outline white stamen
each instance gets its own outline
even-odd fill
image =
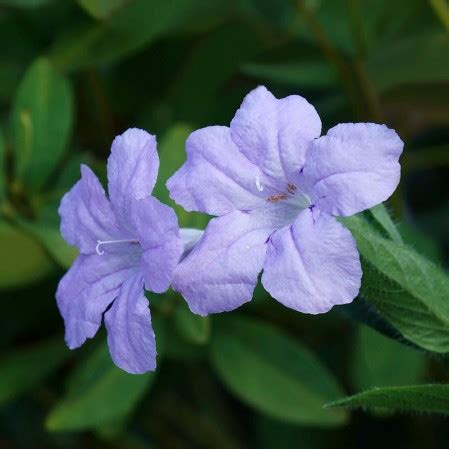
[[[124,239],[120,240],[115,240],[105,241],[97,240],[96,251],[98,255],[103,255],[105,251],[100,249],[101,245],[116,243],[138,243],[138,240],[134,239]]]
[[[258,176],[256,176],[255,179],[256,186],[258,190],[258,191],[262,192],[264,190],[264,186],[262,185]]]

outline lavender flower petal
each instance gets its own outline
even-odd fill
[[[188,256],[179,264],[175,271],[173,282],[173,288],[182,294],[186,300],[192,312],[200,315],[233,310],[251,299],[260,272],[264,262],[266,251],[266,241],[273,229],[262,225],[249,214],[236,211],[222,217],[211,219],[203,237]]]
[[[130,373],[137,374],[155,370],[156,365],[156,347],[155,336],[151,324],[151,317],[148,302],[143,292],[143,277],[137,273],[125,281],[120,289],[118,297],[110,309],[105,314],[105,323],[108,334],[108,344],[112,359],[117,366]]]
[[[232,137],[242,153],[246,155],[248,159],[261,168],[268,176],[278,179],[283,179],[290,182],[295,182],[300,170],[304,165],[306,154],[312,140],[320,136],[321,130],[321,121],[314,107],[300,96],[294,95],[281,99],[276,99],[265,87],[260,86],[246,96],[230,125]]]
[[[250,210],[263,205],[266,197],[271,194],[270,186],[271,180],[255,165],[249,161],[239,150],[232,139],[229,128],[221,126],[211,126],[193,132],[186,141],[187,161],[166,183],[171,197],[188,211],[199,211],[218,216],[223,215],[236,209]]]
[[[286,306],[301,312],[314,314],[328,312],[334,305],[349,303],[357,296],[360,286],[362,272],[355,242],[350,232],[338,222],[335,218],[315,210],[306,209],[301,213],[292,225],[281,229],[274,233],[268,246],[268,250],[261,282],[265,288],[273,297]]]
[[[385,126],[371,123],[349,123],[338,125],[331,129],[326,136],[321,137],[315,141],[309,153],[303,175],[313,203],[321,210],[331,215],[348,216],[372,207],[388,199],[397,187],[400,179],[400,166],[398,161],[403,149],[403,143],[395,131]]]
[[[161,293],[167,290],[172,279],[174,270],[183,252],[183,245],[179,235],[179,230],[177,217],[173,209],[153,197],[149,197],[139,200],[135,200],[131,202],[131,218],[132,224],[143,251],[141,264],[141,268],[145,281],[145,288],[157,293]]]
[[[120,231],[114,213],[102,187],[98,179],[88,166],[82,165],[81,170],[82,177],[69,192],[65,194],[62,200],[58,211],[61,218],[61,232],[65,240],[70,244],[75,246],[84,254],[90,254],[94,253],[97,244],[97,240],[109,240],[113,238],[120,238]]]
[[[105,257],[97,255],[80,255],[69,270],[61,280],[56,293],[57,304],[65,323],[65,338],[69,348],[73,349],[82,345],[86,339],[94,337],[101,323],[103,313],[109,305],[117,296],[123,282],[137,270],[138,258],[134,252],[123,255],[109,254]]]
[[[108,183],[109,195],[115,212],[120,222],[124,226],[128,225],[130,213],[129,207],[131,199],[139,199],[150,196],[156,181],[159,165],[159,158],[156,149],[156,140],[154,136],[141,129],[131,128],[115,138],[111,147],[111,154],[108,159],[107,169],[108,173]]]

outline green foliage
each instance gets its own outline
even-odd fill
[[[70,353],[59,337],[46,341],[42,341],[30,347],[15,350],[7,354],[3,354],[0,358],[0,405],[36,387],[65,361]]]
[[[355,216],[343,221],[356,238],[358,248],[362,256],[363,268],[363,276],[361,292],[362,296],[374,305],[388,321],[400,331],[407,339],[428,350],[442,353],[449,352],[449,304],[446,300],[449,296],[449,277],[437,266],[417,253],[406,245],[393,242],[384,238],[363,219]]]
[[[186,157],[185,152],[185,141],[190,133],[194,130],[186,124],[176,124],[168,130],[158,144],[158,149],[160,161],[160,168],[153,194],[163,202],[169,205],[175,209],[180,227],[187,227],[203,229],[207,224],[208,220],[208,216],[204,214],[193,212],[187,212],[170,198],[166,183],[171,176],[180,168],[185,161]]]
[[[333,87],[338,81],[335,71],[322,61],[308,61],[306,62],[297,63],[291,62],[265,64],[255,63],[247,64],[242,67],[242,72],[248,75],[270,82],[285,84],[291,86],[300,88],[313,87]]]
[[[335,447],[358,448],[361,434],[366,446],[383,447],[388,440],[412,449],[441,449],[447,446],[449,430],[434,418],[421,419],[415,412],[445,410],[449,317],[447,269],[449,250],[448,160],[449,113],[448,2],[443,0],[230,0],[0,0],[0,218],[0,292],[3,320],[0,327],[0,438],[4,447],[86,448],[210,448],[225,449],[306,447],[312,449]],[[405,144],[400,186],[385,208],[382,204],[345,221],[357,240],[363,267],[362,291],[356,300],[319,317],[297,313],[272,300],[260,284],[252,300],[242,311],[205,318],[191,314],[180,296],[171,290],[159,296],[148,292],[159,357],[156,375],[130,376],[113,367],[105,343],[70,352],[63,345],[63,323],[54,300],[57,284],[77,253],[61,239],[57,209],[62,197],[80,178],[80,163],[87,163],[105,183],[105,161],[114,136],[135,125],[157,135],[161,166],[154,194],[175,209],[181,226],[204,228],[210,218],[204,214],[186,212],[170,199],[164,183],[185,162],[185,140],[193,130],[215,124],[228,125],[246,92],[263,83],[278,97],[299,93],[315,106],[323,122],[323,132],[340,122],[381,122],[397,130]],[[323,409],[323,404],[345,396],[340,386],[359,395],[342,400],[349,407],[375,408],[375,418],[349,419],[346,409]],[[393,411],[413,410],[415,416],[392,420]],[[423,382],[443,385],[405,387]]]
[[[174,321],[180,334],[189,341],[195,344],[205,344],[209,339],[211,331],[211,320],[209,316],[203,317],[193,314],[190,311],[185,305],[178,307],[174,313]]]
[[[116,11],[127,3],[127,0],[78,0],[78,3],[91,15],[95,18],[100,19],[104,19]]]
[[[47,419],[46,424],[50,431],[72,431],[97,427],[125,417],[131,412],[153,381],[154,375],[148,374],[138,376],[125,373],[113,365],[106,346],[104,344],[86,358],[72,374],[68,382],[67,394],[54,406]]]
[[[77,29],[55,44],[52,58],[57,67],[66,70],[79,69],[88,66],[115,62],[144,46],[149,44],[162,36],[188,28],[200,12],[203,24],[224,10],[224,0],[170,0],[151,2],[144,0],[135,0],[127,3],[118,13],[111,15],[110,20],[105,24],[94,24],[82,30]]]
[[[376,221],[383,229],[392,240],[397,243],[402,243],[402,238],[398,230],[390,216],[384,204],[382,203],[374,207],[369,210],[373,217]]]
[[[331,426],[340,425],[345,422],[345,414],[328,414],[322,407],[324,403],[341,394],[341,390],[336,381],[322,363],[297,341],[288,337],[274,327],[259,321],[234,315],[227,317],[222,317],[214,322],[214,330],[211,345],[211,360],[220,378],[236,396],[259,411],[288,422],[312,425]]]
[[[55,0],[0,0],[0,5],[11,6],[25,8],[37,8],[46,4],[49,3]]]
[[[17,287],[23,284],[34,282],[45,276],[53,269],[53,265],[49,257],[40,243],[21,230],[12,226],[6,222],[0,221],[0,245],[1,249],[0,268],[0,288],[10,287]]]
[[[67,244],[62,237],[58,227],[51,227],[45,223],[24,221],[26,220],[20,220],[19,223],[20,228],[39,241],[50,256],[54,261],[56,263],[62,267],[68,269],[74,261],[79,251],[74,247]]]
[[[3,202],[6,197],[6,173],[5,166],[6,154],[6,150],[5,143],[2,130],[0,128],[0,204]]]
[[[73,99],[69,83],[59,74],[54,69],[46,59],[38,59],[27,71],[18,90],[13,109],[12,123],[14,132],[15,155],[15,166],[17,178],[32,191],[41,188],[55,168],[65,150],[71,128],[73,117]]]
[[[373,81],[380,90],[385,90],[405,84],[424,82],[445,82],[449,77],[449,64],[448,59],[441,56],[449,54],[449,34],[439,32],[427,34],[410,36],[391,45],[371,57],[367,62],[367,68],[371,75]]]
[[[415,383],[419,381],[422,375],[425,362],[424,354],[415,349],[403,345],[382,335],[368,327],[363,326],[359,329],[358,336],[355,342],[355,348],[353,366],[353,372],[354,384],[357,389],[361,390],[375,386],[392,386]]]
[[[449,385],[429,384],[427,385],[420,385],[374,388],[352,396],[327,404],[327,408],[341,407],[350,408],[362,408],[366,409],[377,408],[398,412],[416,412],[449,414]]]

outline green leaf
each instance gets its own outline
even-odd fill
[[[335,86],[338,82],[338,78],[334,70],[329,64],[321,61],[304,61],[300,62],[272,63],[254,63],[244,64],[241,69],[244,74],[272,82],[303,88],[310,87],[330,87]]]
[[[355,347],[355,352],[353,364],[353,375],[355,386],[360,390],[375,386],[391,386],[408,384],[412,384],[418,382],[423,372],[425,361],[423,353],[399,343],[382,335],[368,327],[363,326],[359,328],[358,337]]]
[[[394,387],[374,388],[346,398],[326,404],[327,408],[339,407],[352,408],[378,408],[391,411],[402,412],[406,411],[417,412],[449,414],[449,385],[431,384],[425,385],[401,386]]]
[[[360,217],[354,216],[342,220],[352,232],[357,242],[357,246],[362,256],[363,276],[362,280],[361,295],[375,306],[378,311],[409,340],[426,349],[437,352],[449,352],[449,303],[447,299],[449,295],[449,276],[434,264],[421,256],[404,244],[400,244],[384,238],[367,222]]]
[[[310,425],[335,426],[345,422],[346,414],[329,414],[323,408],[323,404],[340,395],[341,390],[333,376],[318,359],[297,341],[293,340],[272,326],[263,322],[234,315],[230,317],[220,317],[214,321],[213,334],[211,344],[211,361],[219,377],[232,392],[244,402],[261,412],[287,422]]]
[[[25,221],[21,219],[18,224],[23,229],[38,240],[57,264],[64,268],[69,268],[72,264],[78,254],[78,250],[74,247],[66,243],[61,234],[59,229],[48,225],[47,223]]]
[[[6,198],[6,170],[5,163],[6,151],[4,139],[2,130],[0,128],[0,203],[2,203]]]
[[[204,344],[208,342],[211,331],[211,321],[209,316],[203,317],[192,313],[185,305],[177,306],[173,319],[179,333],[189,341],[195,344]]]
[[[121,7],[125,5],[130,0],[78,0],[78,3],[91,15],[95,18],[99,19],[103,19],[115,12]]]
[[[204,229],[210,218],[205,214],[194,212],[187,212],[170,198],[166,183],[171,176],[182,166],[186,159],[185,146],[185,142],[187,138],[192,131],[191,127],[185,124],[176,124],[166,132],[158,145],[158,149],[160,160],[160,167],[156,184],[152,194],[164,203],[173,207],[178,217],[179,227],[187,227]]]
[[[369,210],[374,218],[386,232],[391,239],[397,243],[402,243],[402,238],[399,232],[389,214],[384,204],[382,203],[370,209]]]
[[[0,259],[0,288],[8,288],[22,286],[42,278],[47,275],[54,269],[54,265],[44,249],[36,240],[21,230],[6,223],[0,221],[0,245],[2,257]]]
[[[147,391],[154,378],[154,374],[150,373],[142,375],[131,375],[117,368],[112,362],[109,355],[107,345],[103,344],[92,353],[77,369],[72,375],[69,381],[67,394],[61,399],[51,411],[46,421],[47,428],[52,431],[76,431],[95,428],[127,416]]]
[[[15,350],[0,358],[0,405],[35,387],[47,376],[60,366],[69,356],[70,352],[64,344],[62,338],[59,338],[40,342],[28,348]]]
[[[168,0],[155,2],[146,0],[134,0],[121,9],[119,14],[114,14],[103,23],[96,23],[83,29],[74,29],[69,36],[64,36],[61,40],[57,41],[52,53],[52,59],[56,66],[64,70],[73,70],[82,68],[87,66],[112,63],[124,57],[161,37],[174,32],[178,33],[190,27],[193,23],[200,22],[207,27],[212,17],[221,17],[228,4],[222,0]]]
[[[449,53],[449,33],[433,33],[431,34],[409,34],[405,40],[393,41],[387,47],[383,47],[367,60],[367,68],[373,82],[379,90],[384,91],[401,85],[413,83],[435,83],[449,80],[449,58],[441,58]]]
[[[60,160],[66,147],[72,125],[73,115],[73,103],[72,92],[68,83],[51,65],[46,59],[37,59],[27,71],[18,89],[13,109],[12,121],[15,147],[14,151],[16,176],[33,192],[41,188]]]

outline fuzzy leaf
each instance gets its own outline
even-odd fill
[[[421,256],[408,246],[385,239],[362,218],[354,216],[343,220],[346,225],[352,232],[355,238],[362,257],[363,273],[361,295],[375,306],[378,311],[409,340],[426,349],[437,352],[449,352],[449,303],[447,299],[449,295],[449,276],[434,264]]]
[[[375,388],[345,398],[326,404],[326,408],[342,407],[349,408],[380,408],[385,410],[400,412],[406,411],[415,412],[449,414],[449,385],[429,384],[427,385],[421,385]]]
[[[391,239],[397,243],[402,243],[402,238],[399,232],[389,214],[387,209],[383,203],[382,203],[374,207],[369,210],[372,215],[377,222],[384,230]]]

